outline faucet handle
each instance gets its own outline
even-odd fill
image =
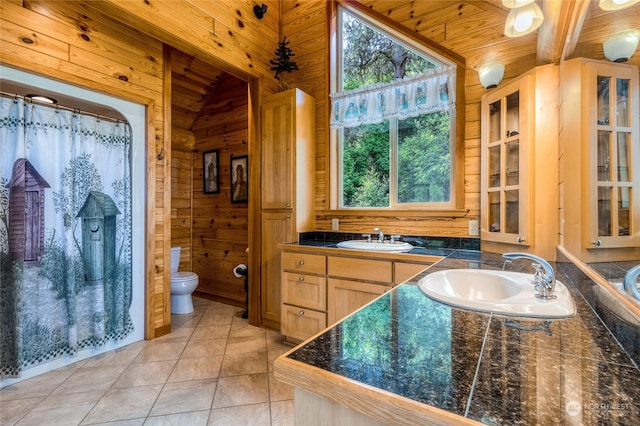
[[[542,284],[543,280],[543,276],[542,267],[543,266],[538,263],[531,263],[531,265],[535,270],[531,283],[536,286]]]
[[[371,242],[371,236],[370,234],[366,234],[364,233],[360,235],[365,238],[366,238],[368,242]]]
[[[391,235],[390,238],[390,243],[392,243],[392,244],[397,241],[400,241],[401,237],[401,235]]]

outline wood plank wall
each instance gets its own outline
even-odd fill
[[[331,230],[331,218],[340,219],[340,230],[351,232],[372,232],[373,227],[381,227],[387,233],[421,235],[468,236],[468,219],[479,219],[480,211],[480,98],[486,91],[480,84],[474,68],[492,46],[462,53],[468,59],[465,89],[466,94],[465,157],[464,205],[470,212],[464,218],[428,217],[415,213],[390,216],[362,215],[358,216],[344,215],[329,210],[330,185],[329,178],[329,132],[328,123],[329,105],[327,101],[329,94],[329,49],[327,36],[328,28],[327,2],[323,0],[312,0],[301,2],[294,0],[282,0],[282,35],[287,37],[300,69],[287,78],[298,87],[316,98],[316,228],[320,230]],[[462,38],[470,36],[463,31],[451,34],[446,38],[444,29],[445,23],[463,20],[462,15],[472,15],[478,12],[475,6],[465,3],[452,5],[450,16],[439,16],[435,19],[423,19],[430,16],[428,2],[388,1],[362,1],[364,4],[423,36],[449,47],[452,37]],[[505,82],[535,66],[535,42],[518,40],[517,44],[528,43],[527,49],[533,50],[532,60],[511,66]],[[483,26],[477,23],[477,31],[483,31]]]
[[[193,188],[192,255],[193,271],[199,275],[198,291],[210,295],[219,300],[239,306],[244,306],[246,295],[244,288],[244,279],[235,277],[232,272],[233,268],[240,263],[248,264],[248,203],[231,203],[231,158],[248,154],[248,92],[247,83],[227,75],[192,128],[195,138],[196,150],[193,161]],[[210,150],[219,150],[219,182],[220,192],[216,194],[203,194],[203,170],[202,153]],[[256,161],[250,157],[249,161]]]

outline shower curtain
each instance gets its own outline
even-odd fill
[[[21,371],[63,356],[72,356],[82,349],[99,347],[108,342],[122,340],[134,330],[129,312],[132,296],[131,253],[131,130],[128,124],[68,110],[33,104],[28,101],[1,97],[0,103],[0,377],[19,377]]]

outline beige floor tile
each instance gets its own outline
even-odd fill
[[[223,355],[226,346],[227,338],[223,338],[221,339],[214,339],[192,340],[188,343],[180,359],[195,358],[217,355]]]
[[[199,323],[198,322],[198,327],[202,326],[203,327],[216,326],[227,325],[231,325],[233,317],[233,312],[227,313],[210,313],[206,312],[202,317]]]
[[[294,388],[291,386],[276,379],[272,370],[269,373],[269,391],[270,401],[279,401],[293,399],[294,397]]]
[[[134,364],[130,365],[113,385],[113,388],[123,388],[159,384],[164,384],[167,380],[178,360],[169,360],[163,361],[143,363]]]
[[[7,426],[13,426],[23,417],[38,405],[42,401],[44,400],[44,397],[38,397],[34,398],[27,398],[8,401],[0,401],[0,425]]]
[[[213,326],[203,326],[199,325],[195,330],[191,337],[190,341],[207,339],[215,339],[222,338],[227,339],[228,337],[231,325]]]
[[[144,386],[122,389],[110,389],[89,413],[81,424],[88,424],[111,421],[116,421],[146,417],[150,411],[159,394],[162,389],[162,385],[154,385],[150,386]]]
[[[292,344],[285,342],[284,336],[277,332],[270,330],[266,330],[266,337],[267,347],[269,351],[276,350],[282,350],[282,353],[292,349],[294,347]]]
[[[46,398],[35,408],[16,424],[20,426],[41,426],[46,424],[60,426],[68,425],[73,426],[78,425],[104,394],[104,391],[97,391],[93,392],[89,392],[59,395],[53,395]]]
[[[266,335],[266,330],[262,328],[250,325],[244,319],[242,323],[232,324],[229,335],[230,338],[247,337],[260,337]]]
[[[236,426],[240,425],[263,426],[270,426],[270,419],[269,404],[264,403],[260,404],[246,405],[211,410],[208,426]]]
[[[87,359],[83,367],[88,368],[121,365],[129,365],[140,353],[143,350],[147,343],[145,340],[140,342],[136,342],[130,345],[107,352]]]
[[[188,341],[193,333],[199,321],[195,320],[194,319],[193,324],[188,325],[184,325],[181,327],[175,327],[172,321],[172,329],[171,333],[165,335],[157,338],[152,341],[152,343],[167,342],[177,342]]]
[[[146,426],[206,426],[209,418],[209,410],[203,411],[189,412],[151,417],[149,417],[144,424]]]
[[[266,340],[265,336],[260,336],[258,337],[242,337],[228,338],[227,345],[225,351],[225,355],[244,353],[253,352],[266,352]]]
[[[1,389],[0,392],[0,404],[4,404],[4,402],[16,399],[42,397],[47,396],[71,376],[77,370],[65,369],[58,369],[43,374],[14,384]]]
[[[218,408],[242,405],[262,403],[268,401],[268,381],[267,374],[257,374],[255,375],[248,375],[219,378],[217,386],[212,408]]]
[[[190,380],[199,380],[217,378],[219,374],[223,356],[214,356],[212,357],[192,358],[179,360],[167,382],[176,382]]]
[[[253,374],[265,373],[268,371],[267,362],[267,356],[266,352],[252,352],[248,353],[225,355],[220,372],[220,377]]]
[[[212,404],[217,382],[214,378],[207,380],[200,380],[171,383],[167,383],[162,390],[151,411],[150,416],[154,416],[181,413],[191,411],[209,410]]]
[[[92,423],[92,426],[141,426],[146,422],[146,417],[139,417],[141,418],[123,420],[117,421],[111,421],[100,423]]]
[[[153,340],[143,349],[133,362],[136,363],[142,363],[169,360],[175,360],[179,359],[187,343],[186,341],[170,341],[162,342],[164,341]]]
[[[84,368],[76,371],[63,383],[52,392],[52,394],[63,394],[80,393],[103,390],[109,389],[126,369],[126,365],[111,366],[90,368]]]
[[[292,399],[284,401],[271,402],[270,406],[271,410],[271,426],[294,426],[294,402]]]

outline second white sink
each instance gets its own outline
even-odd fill
[[[567,318],[575,315],[576,309],[574,301],[567,289],[560,281],[556,281],[554,294],[558,297],[546,300],[535,297],[536,292],[531,282],[532,274],[505,271],[470,269],[454,269],[435,272],[424,277],[417,284],[423,293],[436,301],[456,307],[484,312],[515,316],[548,319],[556,319]]]
[[[404,242],[396,242],[392,243],[388,242],[383,243],[377,242],[369,242],[365,240],[352,240],[348,241],[338,242],[337,247],[342,248],[360,250],[380,252],[399,253],[408,252],[414,248],[411,244]]]

